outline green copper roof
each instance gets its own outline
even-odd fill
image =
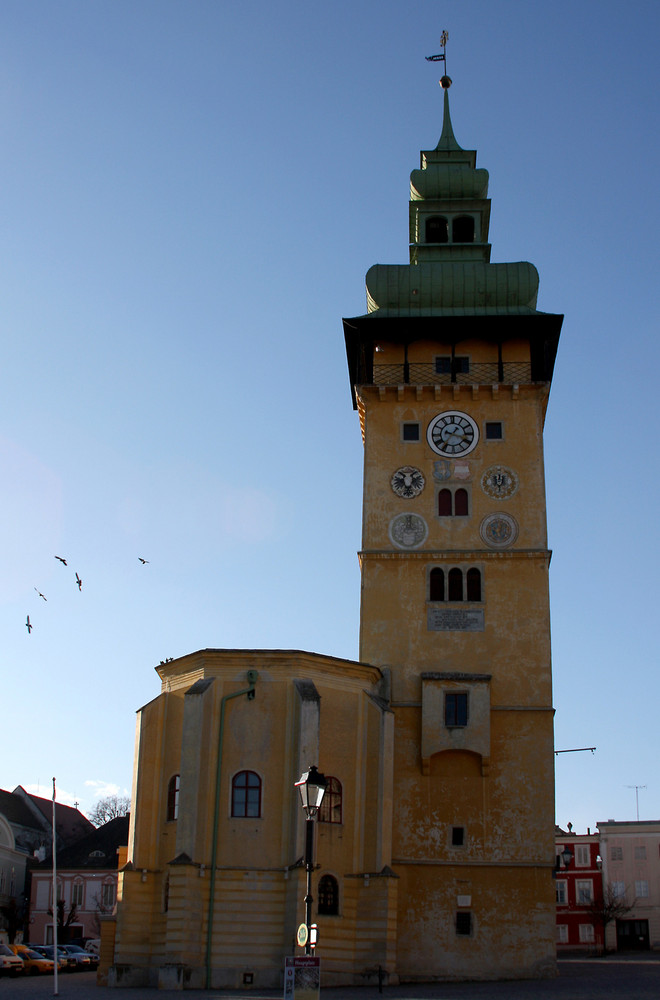
[[[453,150],[462,151],[462,147],[458,144],[453,132],[449,106],[449,87],[443,89],[444,96],[443,117],[443,125],[441,137],[436,147],[437,150],[446,151]]]

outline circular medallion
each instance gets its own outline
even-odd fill
[[[427,432],[427,440],[430,447],[438,454],[449,457],[466,455],[476,447],[479,437],[479,430],[477,424],[469,415],[459,411],[445,411],[434,418],[429,425]]]
[[[396,495],[403,498],[413,498],[419,495],[425,487],[425,480],[423,475],[419,469],[407,466],[399,469],[392,475],[391,482],[391,488]]]
[[[495,499],[506,499],[510,497],[517,491],[519,483],[517,474],[512,470],[503,466],[498,465],[488,468],[481,478],[481,488],[485,494]]]
[[[494,513],[484,518],[480,526],[480,534],[483,541],[492,548],[505,548],[511,545],[516,541],[518,534],[518,524],[511,515],[503,513]]]
[[[423,518],[414,514],[400,514],[390,522],[389,533],[391,541],[399,548],[417,548],[425,541],[428,534],[428,526]]]

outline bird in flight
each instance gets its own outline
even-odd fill
[[[143,565],[149,563],[149,560],[147,560],[141,557],[138,557],[139,560]]]
[[[76,580],[78,587],[79,591],[83,590],[82,589],[82,581],[77,572],[76,573]]]
[[[47,601],[47,599],[44,594],[39,591],[38,588],[34,587],[35,591],[37,592],[39,597],[40,597],[45,601]]]
[[[30,619],[29,614],[26,619],[26,626],[28,630],[29,635],[30,634],[33,627],[30,621]]]
[[[55,558],[61,562],[65,566],[67,566],[67,562],[66,559],[56,555]]]

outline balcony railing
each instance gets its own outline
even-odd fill
[[[521,362],[504,361],[488,363],[470,363],[468,371],[459,370],[462,365],[457,365],[455,370],[440,372],[433,363],[373,364],[373,385],[390,385],[411,384],[416,385],[483,384],[487,385],[500,383],[505,384],[531,383],[532,379],[532,366],[530,362]]]

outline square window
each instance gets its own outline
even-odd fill
[[[636,846],[634,849],[634,856],[635,860],[646,860],[646,846]]]
[[[590,904],[593,900],[593,889],[592,880],[576,880],[576,900],[578,904]]]
[[[471,921],[471,912],[463,912],[456,912],[456,935],[470,936],[472,930]]]
[[[463,846],[465,841],[464,840],[464,833],[465,835],[464,827],[452,827],[452,846]]]
[[[649,884],[647,880],[635,880],[635,896],[638,898],[648,898],[649,894]]]
[[[490,421],[485,423],[485,436],[487,440],[499,440],[503,439],[503,426],[501,421]]]
[[[610,850],[610,856],[611,860],[615,861],[619,860],[623,860],[623,851],[622,847],[618,846],[612,846]]]
[[[418,422],[404,422],[402,425],[402,441],[420,441],[420,426]]]
[[[451,693],[447,692],[445,695],[445,725],[448,727],[463,727],[467,725],[468,717],[468,693]]]
[[[469,373],[470,367],[469,357],[465,356],[456,356],[452,359],[448,354],[447,356],[436,356],[435,361],[435,370],[436,374],[448,375],[455,374],[465,374]]]
[[[579,924],[579,940],[583,943],[590,943],[594,941],[594,928],[592,924]]]

